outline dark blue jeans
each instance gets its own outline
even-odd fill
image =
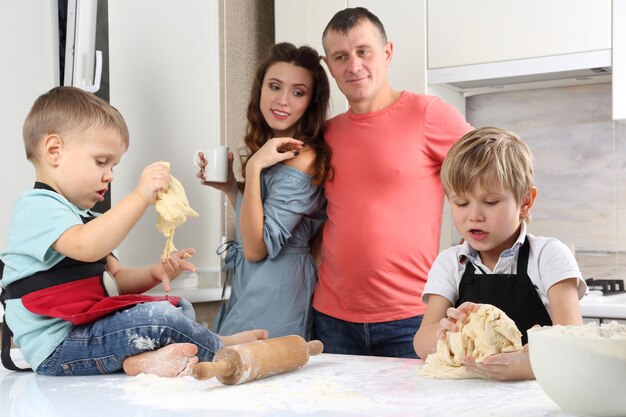
[[[121,370],[125,358],[150,350],[158,349],[172,343],[192,343],[198,346],[198,357],[200,361],[211,361],[216,351],[224,345],[221,338],[196,322],[193,307],[188,301],[181,299],[178,307],[174,307],[169,301],[143,303],[107,316],[94,322],[74,327],[72,331],[57,348],[36,370],[38,374],[55,376],[72,375],[93,375],[113,373]]]
[[[314,326],[314,336],[324,344],[324,353],[411,358],[418,358],[413,347],[413,339],[422,322],[422,315],[400,320],[380,323],[355,323],[337,319],[314,310],[313,314]]]

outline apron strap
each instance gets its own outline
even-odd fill
[[[32,368],[19,368],[13,361],[10,355],[12,338],[13,334],[6,321],[6,305],[5,303],[6,289],[0,289],[0,302],[4,310],[2,321],[2,339],[1,344],[0,359],[4,367],[9,370],[21,372],[32,371]],[[0,280],[2,277],[4,267],[4,263],[0,260]]]

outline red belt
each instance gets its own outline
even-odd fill
[[[34,291],[21,297],[22,303],[26,309],[33,313],[45,316],[60,318],[77,325],[93,322],[111,313],[145,302],[168,301],[177,306],[181,297],[159,296],[151,296],[139,294],[133,294],[113,296],[108,296],[103,287],[100,276],[94,276]]]

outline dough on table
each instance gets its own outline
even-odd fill
[[[157,193],[157,198],[155,206],[158,215],[157,228],[167,239],[165,247],[161,259],[164,260],[168,258],[172,252],[177,251],[173,244],[173,239],[175,228],[185,223],[188,217],[197,217],[198,213],[191,208],[182,185],[170,172],[168,189]],[[166,163],[169,171],[170,163]]]
[[[438,339],[435,353],[427,356],[423,367],[417,369],[419,375],[432,378],[451,379],[485,378],[485,376],[475,373],[461,363],[466,356],[472,356],[476,362],[482,362],[485,357],[493,354],[517,351],[522,348],[520,332],[513,321],[501,310],[493,305],[483,304],[479,309],[469,314],[464,322],[459,323],[460,330],[456,332],[447,331],[445,340]]]

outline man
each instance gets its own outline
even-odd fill
[[[317,337],[324,342],[326,352],[349,354],[408,357],[416,357],[413,345],[413,337],[420,325],[425,308],[421,296],[429,269],[438,251],[443,202],[443,192],[439,175],[441,164],[450,146],[472,128],[455,109],[436,97],[393,90],[388,82],[387,69],[392,60],[393,46],[387,39],[383,25],[378,18],[365,8],[343,9],[332,18],[323,33],[324,60],[350,105],[350,110],[329,120],[325,136],[333,152],[334,179],[325,186],[328,217],[323,233],[319,279],[314,298],[314,326]]]

